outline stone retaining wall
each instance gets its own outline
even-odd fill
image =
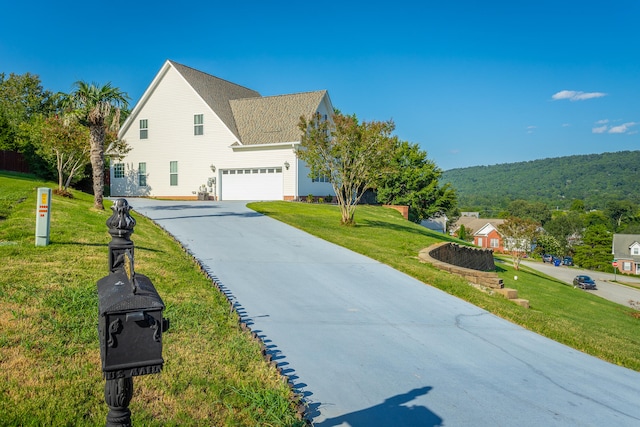
[[[493,251],[485,249],[480,249],[458,245],[450,242],[445,242],[431,246],[420,251],[419,256],[422,261],[430,263],[439,269],[444,270],[463,277],[470,282],[478,285],[496,289],[501,289],[505,286],[502,281],[495,272],[495,266],[493,258]]]
[[[436,259],[459,267],[482,271],[495,271],[495,266],[492,249],[484,249],[461,245],[453,243],[444,243],[431,248],[430,253],[431,257]]]

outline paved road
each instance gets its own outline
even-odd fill
[[[167,202],[130,198],[134,210],[153,219],[180,240],[221,283],[253,330],[262,337],[277,361],[309,403],[314,426],[388,427],[395,426],[640,426],[640,373],[596,359],[516,326],[474,306],[413,279],[382,264],[329,243],[254,212],[237,202]]]
[[[548,263],[544,263],[527,261],[522,261],[523,265],[536,270],[569,284],[573,284],[573,278],[577,275],[581,274],[591,276],[596,282],[597,290],[590,290],[586,292],[593,293],[601,297],[625,306],[634,307],[633,303],[640,303],[640,288],[628,286],[612,282],[615,280],[640,286],[640,282],[637,278],[624,275],[590,271],[572,267],[560,266],[556,267]]]

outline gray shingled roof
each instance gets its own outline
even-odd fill
[[[309,117],[316,112],[323,98],[326,94],[326,90],[319,91],[259,98],[241,99],[235,99],[230,101],[232,111],[235,118],[242,145],[250,145],[300,141],[301,133],[298,126],[301,116]]]
[[[613,254],[615,258],[632,259],[637,262],[640,262],[640,256],[635,256],[630,254],[629,248],[636,242],[640,243],[640,235],[636,234],[613,234]]]
[[[245,98],[260,98],[261,96],[258,92],[205,73],[172,61],[169,61],[172,65],[187,81],[209,106],[220,118],[231,131],[240,139],[240,135],[238,131],[230,104],[230,100]]]

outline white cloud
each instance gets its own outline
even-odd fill
[[[592,128],[592,133],[600,134],[604,133],[615,134],[625,134],[630,135],[639,132],[635,130],[631,131],[630,129],[634,126],[638,125],[638,122],[629,122],[616,126],[609,126],[609,120],[606,119],[595,122],[596,125],[601,125]]]
[[[637,125],[636,124],[638,123],[633,122],[629,122],[618,126],[611,127],[608,131],[608,133],[612,133],[621,134],[628,133],[630,127]]]
[[[533,134],[535,129],[537,128],[537,126],[531,125],[526,127],[528,135],[529,134]]]
[[[607,95],[606,93],[598,92],[586,92],[578,91],[562,90],[562,91],[555,93],[552,97],[553,100],[562,100],[567,99],[571,101],[580,101],[595,98],[603,97]]]

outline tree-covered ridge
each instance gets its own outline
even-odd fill
[[[569,209],[573,200],[583,200],[586,209],[604,209],[608,202],[615,200],[625,200],[640,204],[640,193],[638,189],[640,182],[640,151],[622,151],[609,153],[571,156],[497,165],[462,168],[445,171],[442,177],[442,183],[450,182],[457,192],[460,207],[464,210],[476,210],[495,215],[512,201],[518,199],[543,202],[552,208]]]

